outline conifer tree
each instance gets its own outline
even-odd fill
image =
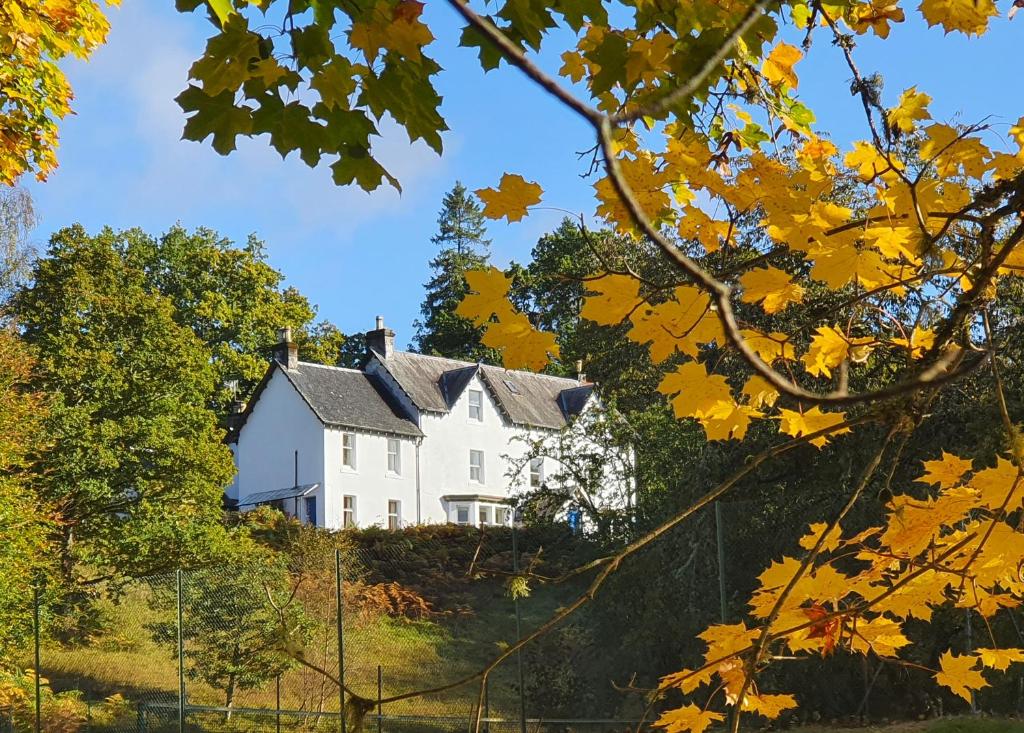
[[[438,233],[430,240],[441,249],[430,263],[433,274],[425,286],[426,293],[421,308],[422,319],[416,322],[415,348],[422,353],[469,361],[499,362],[497,354],[480,343],[482,329],[453,312],[467,291],[465,271],[486,266],[489,262],[490,240],[486,238],[486,229],[480,204],[459,181],[444,197],[438,219]]]

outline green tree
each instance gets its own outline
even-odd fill
[[[188,328],[176,323],[174,302],[150,288],[146,274],[114,245],[118,235],[108,229],[92,237],[79,225],[55,233],[46,255],[35,262],[31,286],[19,292],[13,302],[14,314],[38,355],[40,371],[37,385],[51,394],[52,408],[45,425],[54,445],[42,457],[42,468],[36,481],[44,498],[60,511],[58,554],[65,582],[150,573],[204,559],[225,538],[221,521],[221,496],[234,468],[215,417],[206,404],[217,380],[210,349]]]
[[[30,614],[33,584],[39,581],[52,570],[50,538],[53,527],[52,507],[46,505],[36,491],[36,482],[32,480],[33,458],[41,449],[44,434],[42,427],[46,406],[43,396],[31,386],[34,364],[30,351],[12,329],[0,329],[0,668],[31,630],[26,622]]]
[[[144,274],[146,285],[171,300],[175,322],[190,329],[210,349],[215,377],[208,404],[221,415],[236,393],[246,397],[264,374],[278,327],[291,326],[305,360],[334,364],[344,336],[332,325],[325,322],[313,325],[317,310],[297,289],[283,286],[284,276],[268,264],[265,244],[253,235],[240,247],[211,229],[202,228],[190,232],[179,225],[159,237],[154,237],[136,228],[114,234],[111,243],[124,259]],[[237,381],[237,390],[227,386]]]
[[[430,241],[441,248],[430,264],[433,274],[425,286],[426,294],[420,310],[423,319],[416,321],[415,348],[422,353],[469,361],[482,361],[498,363],[497,354],[480,343],[482,329],[454,313],[455,308],[468,291],[465,275],[467,270],[478,269],[488,264],[490,240],[485,237],[486,231],[481,206],[461,183],[457,182],[444,197],[438,219],[438,232]]]
[[[285,630],[299,638],[304,638],[308,622],[299,605],[289,601],[289,578],[285,569],[269,557],[268,551],[239,537],[240,546],[229,554],[225,563],[184,573],[182,587],[183,638],[185,643],[186,674],[189,678],[201,681],[224,693],[224,706],[231,710],[238,692],[258,688],[296,664],[285,652]],[[176,657],[178,629],[176,619],[155,622],[151,627],[155,639],[167,645]],[[171,608],[176,603],[174,582],[169,582],[154,594],[152,601],[157,609]]]

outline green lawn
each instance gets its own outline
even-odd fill
[[[345,628],[346,684],[362,697],[377,698],[377,666],[381,666],[384,697],[450,682],[477,671],[515,637],[514,605],[498,581],[483,581],[470,585],[469,612],[442,615],[426,622],[387,618],[350,619]],[[118,604],[104,603],[107,631],[94,637],[88,644],[69,647],[47,642],[43,649],[41,670],[56,690],[77,689],[95,701],[117,692],[132,701],[171,703],[176,700],[178,680],[174,646],[153,641],[148,626],[174,617],[172,607],[156,612],[149,602],[149,591],[141,587],[132,591]],[[299,666],[283,675],[281,683],[282,708],[304,710],[337,710],[337,688],[320,674]],[[459,689],[390,704],[384,712],[393,715],[469,715],[479,690],[478,683],[470,683]],[[520,601],[524,634],[549,618],[577,589],[564,587],[535,589],[531,596]],[[492,715],[509,716],[516,710],[513,660],[509,660],[492,675],[488,696]],[[255,689],[237,692],[235,707],[274,708],[276,692],[273,680]],[[224,694],[196,680],[187,679],[188,702],[197,705],[224,705]],[[333,627],[323,628],[316,648],[306,649],[310,661],[331,660],[331,672],[336,660]]]

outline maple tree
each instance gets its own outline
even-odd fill
[[[799,703],[790,692],[763,688],[764,672],[778,656],[828,656],[840,649],[900,664],[907,619],[929,619],[937,606],[964,607],[986,619],[1021,602],[1024,547],[1017,525],[1024,497],[1019,487],[1024,446],[1002,399],[1004,457],[990,455],[991,468],[948,454],[925,466],[930,493],[888,486],[903,449],[941,389],[972,371],[986,370],[1002,396],[1000,345],[993,337],[989,318],[999,282],[1024,268],[1017,246],[1024,235],[1018,212],[1024,196],[1024,118],[1008,131],[990,121],[958,126],[931,119],[932,93],[912,86],[889,101],[876,80],[863,76],[855,59],[858,36],[889,39],[910,10],[895,2],[810,0],[657,4],[644,2],[502,3],[488,16],[460,0],[449,0],[466,24],[461,43],[477,49],[484,70],[508,62],[594,129],[595,215],[621,236],[652,244],[661,259],[660,277],[652,278],[621,258],[605,259],[588,279],[581,315],[597,325],[625,326],[627,339],[647,348],[653,363],[669,365],[659,387],[679,419],[697,421],[709,441],[744,441],[752,427],[779,432],[779,439],[694,503],[597,566],[588,592],[497,658],[495,664],[553,628],[589,601],[620,564],[782,454],[822,447],[867,424],[881,425],[884,438],[848,487],[841,511],[813,525],[795,553],[775,562],[760,575],[746,621],[707,628],[703,664],[665,677],[659,690],[668,707],[658,723],[667,730],[701,732],[731,708],[733,730],[748,713],[773,719]],[[373,124],[386,114],[438,151],[445,125],[432,79],[441,69],[425,52],[434,37],[414,0],[345,3],[322,0],[289,4],[278,34],[253,31],[256,10],[246,2],[182,0],[179,8],[206,7],[217,29],[179,102],[191,114],[184,135],[229,153],[238,135],[266,134],[282,156],[294,150],[310,165],[332,155],[335,181],[370,189],[395,180],[372,156]],[[510,368],[542,369],[560,354],[556,340],[515,306],[511,277],[494,268],[466,274],[470,292],[455,311],[485,330],[482,343],[499,351]],[[841,53],[863,112],[865,135],[843,149],[815,126],[815,115],[799,98],[800,66],[832,45]],[[993,652],[945,653],[932,671],[936,681],[961,697],[988,684],[985,672],[1004,670],[1021,655],[991,638]],[[924,0],[913,11],[945,32],[981,37],[1000,14],[992,0]],[[543,182],[507,172],[496,185],[477,189],[487,217],[518,221],[544,199]],[[881,525],[847,535],[842,522],[879,480],[890,496]],[[534,56],[559,28],[568,28],[573,41],[561,54],[560,82]],[[761,249],[739,246],[742,232],[753,225],[768,235]],[[258,13],[273,12],[272,0],[258,4]],[[591,236],[581,216],[581,239]],[[799,304],[799,323],[787,316]]]
[[[890,42],[911,13],[944,32],[979,38],[1001,17],[994,0],[836,0],[711,0],[666,5],[642,1],[500,2],[486,15],[462,0],[448,0],[465,24],[460,44],[476,49],[485,71],[507,62],[593,129],[594,217],[658,254],[657,266],[640,271],[625,257],[604,258],[586,279],[582,316],[595,324],[618,327],[656,363],[669,366],[659,386],[678,418],[698,424],[709,441],[743,441],[754,428],[778,435],[774,442],[685,509],[588,570],[595,573],[587,592],[458,685],[486,677],[501,661],[554,628],[591,600],[621,564],[782,455],[819,449],[870,424],[884,436],[845,490],[844,504],[761,573],[745,621],[711,626],[699,636],[707,649],[699,666],[664,676],[659,691],[664,729],[699,733],[731,711],[734,731],[748,713],[773,719],[800,702],[790,691],[767,688],[765,671],[780,657],[827,657],[840,650],[903,665],[909,619],[928,621],[939,606],[966,609],[987,621],[1024,598],[1021,485],[1024,444],[1006,404],[1001,375],[1008,365],[990,323],[1003,284],[1023,271],[1024,117],[1010,126],[981,116],[971,125],[934,120],[928,107],[938,91],[909,87],[892,96],[857,66],[857,41],[866,35]],[[438,152],[446,126],[434,81],[441,68],[427,53],[434,37],[416,0],[176,0],[179,10],[205,9],[215,29],[178,102],[188,115],[183,136],[229,154],[240,136],[265,135],[283,157],[294,151],[310,166],[328,159],[335,182],[369,189],[401,183],[374,157],[376,126],[386,115]],[[937,445],[917,487],[890,485],[904,448],[940,392],[966,375],[990,378],[1002,418],[1000,452],[973,462]],[[493,268],[466,274],[470,292],[455,311],[484,330],[483,345],[501,352],[508,367],[541,369],[560,354],[556,340],[515,306],[512,278]],[[799,95],[801,67],[822,53],[840,53],[864,116],[863,138],[841,146],[827,136]],[[989,646],[964,654],[947,649],[929,670],[938,684],[965,698],[1024,656],[990,631]],[[518,221],[544,199],[543,182],[512,172],[476,190],[487,217]],[[886,499],[878,525],[847,533],[843,524],[871,487]],[[536,52],[568,37],[557,73],[545,71]],[[742,232],[754,226],[766,234],[763,247],[741,246]],[[9,177],[30,166],[16,152],[2,157]],[[35,159],[40,172],[53,165],[45,144]],[[581,216],[580,241],[597,250]],[[77,3],[51,0],[54,13]]]
[[[71,112],[72,90],[58,62],[70,55],[84,58],[105,41],[109,26],[101,4],[92,0],[5,0],[0,6],[0,185],[12,186],[24,173],[34,171],[41,181],[55,168],[59,121]],[[106,5],[117,5],[119,0],[107,0]]]

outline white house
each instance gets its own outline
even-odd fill
[[[395,349],[395,335],[378,316],[376,330],[367,333],[368,354],[360,371],[300,362],[288,329],[282,329],[271,365],[249,403],[237,417],[230,438],[238,473],[226,497],[242,511],[268,502],[307,522],[329,528],[376,525],[395,528],[412,523],[507,524],[511,518],[507,499],[517,486],[539,486],[558,469],[551,458],[529,459],[528,438],[561,431],[598,400],[591,383],[399,351]]]

